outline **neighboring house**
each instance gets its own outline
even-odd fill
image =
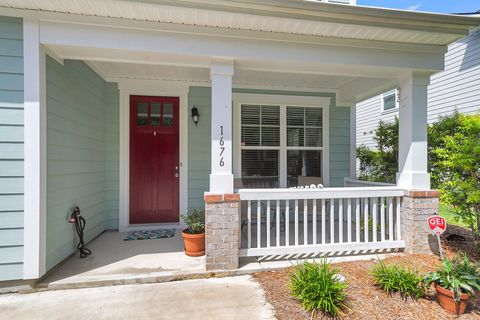
[[[387,249],[423,250],[425,234],[413,233],[415,205],[438,195],[431,193],[426,158],[426,88],[430,75],[442,70],[446,47],[480,24],[477,18],[382,9],[331,3],[293,0],[237,1],[218,0],[136,1],[93,0],[73,1],[0,0],[0,280],[38,279],[75,251],[76,239],[67,218],[73,207],[79,206],[87,220],[86,242],[108,229],[124,231],[171,226],[182,229],[180,216],[190,208],[207,206],[207,270],[237,268],[239,256]],[[399,180],[396,187],[352,190],[344,187],[344,179],[355,177],[355,103],[395,87],[401,88],[400,136]],[[368,222],[368,213],[363,211],[369,204],[378,209],[383,221],[388,209],[387,226],[369,236],[368,225],[360,235],[360,218]],[[321,183],[329,188],[322,190],[287,189]],[[275,215],[275,228],[265,227]]]
[[[438,121],[439,117],[451,114],[456,110],[461,113],[472,114],[480,111],[480,29],[475,29],[468,36],[450,45],[445,56],[445,70],[431,76],[428,92],[428,124]],[[381,95],[370,98],[357,104],[356,109],[356,120],[357,126],[356,130],[357,146],[365,145],[374,149],[375,145],[374,138],[375,130],[380,120],[391,121],[398,115],[398,100],[394,89]]]

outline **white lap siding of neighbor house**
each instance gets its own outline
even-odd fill
[[[445,57],[445,71],[436,74],[432,76],[428,92],[428,122],[431,123],[438,121],[439,117],[451,114],[456,110],[462,113],[470,114],[480,112],[480,29],[477,29],[468,36],[450,45]],[[376,128],[380,120],[389,121],[393,121],[394,117],[398,115],[398,109],[383,112],[382,107],[382,95],[362,101],[356,105],[356,114],[357,126],[356,130],[357,146],[365,145],[371,148],[375,148],[375,143],[373,139]]]
[[[0,281],[7,280],[21,279],[23,272],[23,195],[24,191],[23,182],[24,168],[23,133],[23,34],[22,19],[4,17],[0,17]]]

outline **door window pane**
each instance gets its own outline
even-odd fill
[[[279,169],[279,150],[242,150],[242,158],[241,162],[242,168],[242,184],[244,188],[274,188],[278,187]]]
[[[322,150],[289,150],[287,153],[287,181],[288,187],[309,185],[313,184],[317,185],[323,183],[322,178]]]
[[[150,125],[153,126],[159,126],[160,124],[160,110],[161,106],[160,103],[151,103],[150,118]]]
[[[137,105],[137,125],[142,126],[147,126],[148,124],[148,103],[143,102],[139,102]]]
[[[168,127],[173,126],[174,121],[173,116],[173,104],[169,103],[165,103],[164,105],[163,103],[163,111],[162,124],[164,127]]]

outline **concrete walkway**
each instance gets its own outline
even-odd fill
[[[188,319],[274,319],[271,306],[266,304],[261,287],[248,276],[192,280],[154,284],[130,285],[64,290],[39,292],[28,294],[20,294],[0,295],[0,318],[20,320],[27,319],[45,320],[66,319],[72,320],[87,319]]]

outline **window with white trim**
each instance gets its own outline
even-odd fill
[[[289,187],[308,184],[317,184],[322,183],[323,147],[323,107],[259,105],[242,104],[240,112],[241,119],[240,138],[241,187],[248,188],[266,188]]]
[[[399,104],[398,99],[397,91],[396,89],[384,93],[382,96],[382,111],[385,112],[391,110],[397,109]]]

